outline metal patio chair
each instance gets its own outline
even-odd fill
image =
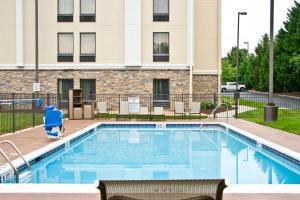
[[[118,116],[117,114],[117,119],[119,119],[121,117],[125,117],[130,119],[131,117],[129,111],[129,102],[127,101],[120,101],[120,106]]]
[[[201,116],[201,102],[192,102],[190,108],[190,115],[199,115],[200,118]]]
[[[99,114],[103,115],[108,116],[109,113],[107,107],[107,103],[105,102],[98,102],[96,103],[97,107],[97,114]]]
[[[165,115],[164,108],[162,107],[154,107],[153,114],[152,115],[152,119],[155,117],[162,117],[165,121]]]
[[[179,115],[183,116],[185,115],[184,106],[184,102],[175,102],[174,117],[175,118],[177,114],[181,114]]]

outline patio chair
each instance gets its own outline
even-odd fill
[[[165,121],[165,115],[164,108],[162,107],[154,107],[154,110],[152,116],[152,120],[153,118],[154,117],[162,117]]]
[[[224,180],[156,180],[144,181],[135,180],[131,181],[99,181],[98,189],[100,190],[101,200],[222,200],[223,194],[223,190],[227,187]]]
[[[107,109],[107,103],[105,102],[97,102],[97,113],[102,115],[103,113],[106,117],[109,113]]]
[[[151,117],[148,107],[140,107],[138,115],[138,117],[142,118],[140,117],[147,118],[151,118]]]
[[[175,102],[174,117],[175,118],[177,114],[181,114],[179,115],[183,116],[185,115],[184,106],[184,102]]]
[[[201,116],[201,102],[192,102],[191,105],[190,110],[190,114],[193,115],[199,115],[200,118]]]
[[[130,119],[129,106],[129,102],[127,101],[120,101],[119,115],[118,113],[117,118],[118,119],[122,117],[126,117]]]

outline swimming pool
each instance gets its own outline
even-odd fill
[[[134,180],[173,179],[207,179],[224,178],[232,184],[300,184],[300,162],[293,158],[238,132],[222,125],[208,125],[200,130],[199,124],[168,124],[103,124],[74,138],[31,161],[32,167],[31,174],[22,178],[21,182],[34,183],[79,183],[84,184],[93,183],[96,179],[115,180]],[[24,171],[25,165],[18,168]]]

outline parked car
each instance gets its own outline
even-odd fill
[[[222,85],[221,87],[221,91],[224,92],[231,91],[235,91],[236,89],[236,82],[227,82],[226,85]],[[242,84],[238,84],[238,90],[242,92],[246,91],[246,86]]]

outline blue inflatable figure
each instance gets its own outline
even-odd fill
[[[64,117],[62,111],[57,109],[56,108],[53,104],[52,106],[46,106],[45,109],[45,130],[48,136],[48,138],[62,138],[63,134],[62,135],[63,125],[63,119]]]

